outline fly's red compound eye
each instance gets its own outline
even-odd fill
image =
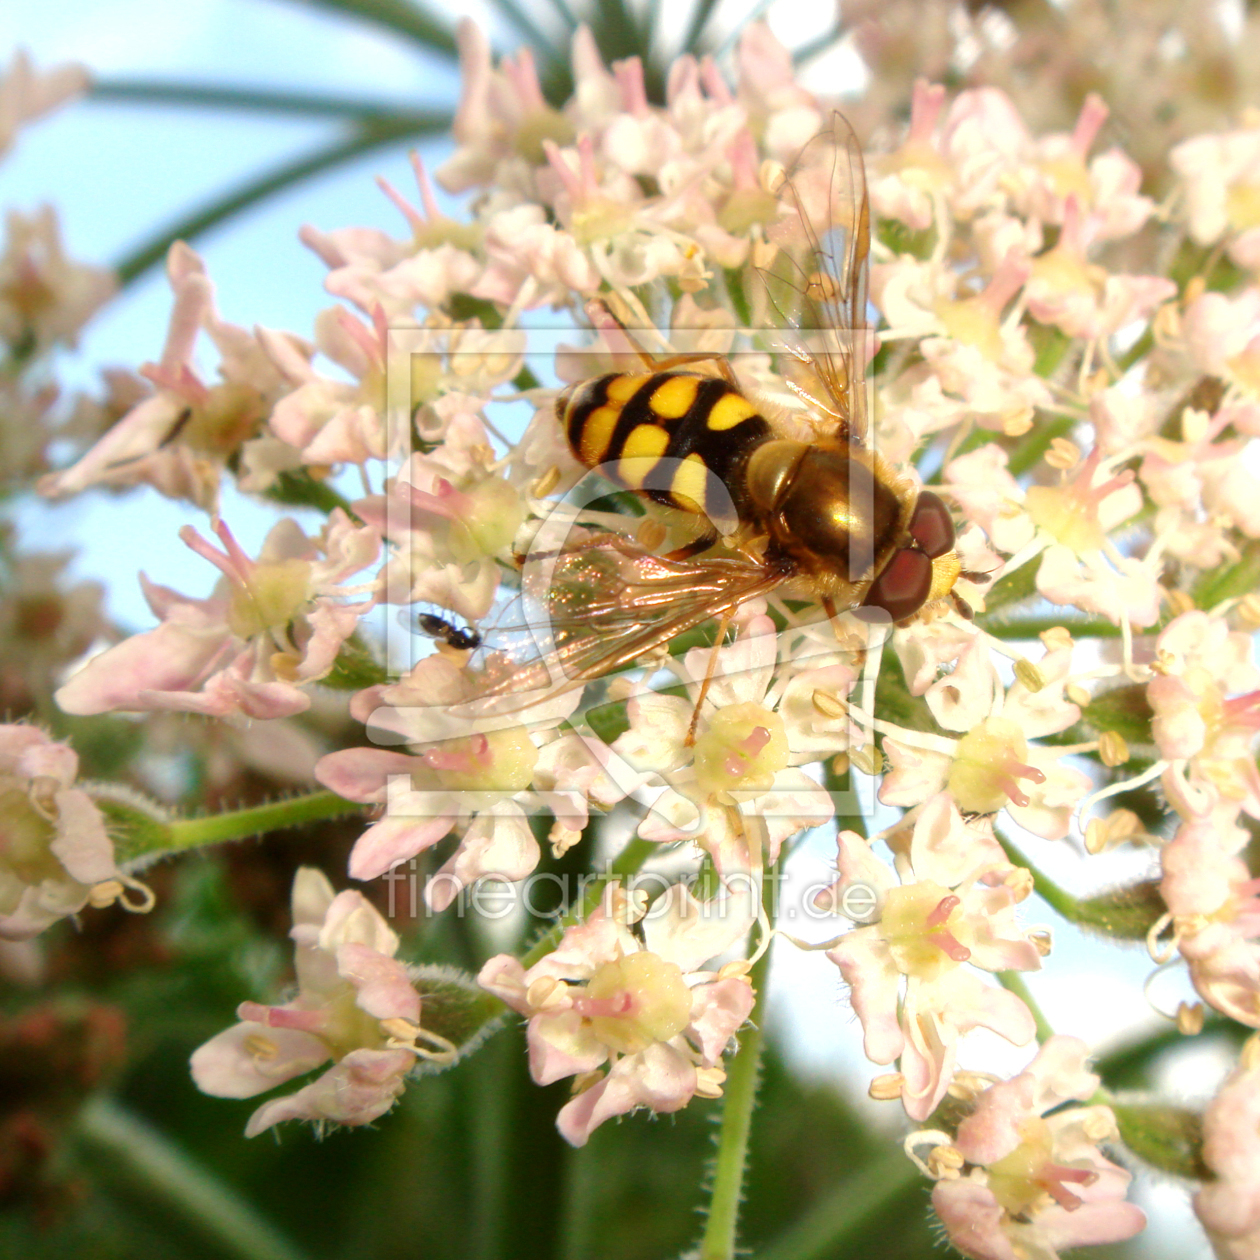
[[[945,554],[953,548],[955,541],[955,529],[949,510],[941,499],[930,491],[923,491],[920,495],[910,523],[910,534],[924,554],[931,559]]]
[[[862,620],[880,620],[875,610],[883,610],[895,623],[913,615],[926,601],[931,589],[933,573],[931,559],[921,551],[910,549],[898,550],[872,585],[862,607],[854,611]],[[864,611],[869,614],[863,618]]]

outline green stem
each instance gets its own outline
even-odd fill
[[[757,1249],[757,1260],[827,1260],[832,1257],[862,1254],[853,1247],[862,1235],[869,1235],[872,1221],[923,1180],[901,1150],[870,1162],[869,1166],[849,1177],[812,1207],[795,1223],[767,1246]]]
[[[584,920],[597,904],[608,884],[636,873],[647,859],[660,848],[655,843],[636,838],[630,841],[621,852],[608,866],[606,874],[593,882],[586,888],[578,906],[558,920],[521,958],[521,964],[527,970],[552,951],[566,929]]]
[[[1099,619],[1088,620],[1076,619],[1059,616],[1042,617],[1021,617],[1004,620],[996,617],[991,621],[985,617],[983,627],[985,632],[1003,640],[1034,640],[1044,631],[1062,626],[1077,638],[1108,638],[1119,637],[1121,633],[1119,626]]]
[[[425,11],[417,0],[293,0],[303,7],[326,9],[370,22],[407,37],[420,45],[440,52],[453,54],[456,50],[455,38],[447,26]]]
[[[289,798],[239,810],[174,821],[170,825],[171,842],[167,851],[175,852],[207,845],[242,839],[308,823],[362,811],[365,807],[360,803],[349,801],[330,791],[320,791],[301,797]]]
[[[94,1153],[93,1166],[99,1172],[128,1182],[147,1197],[172,1207],[228,1252],[245,1260],[306,1260],[306,1256],[268,1220],[242,1199],[239,1188],[227,1186],[167,1137],[116,1101],[99,1097],[86,1103],[79,1115],[78,1134],[82,1143]]]
[[[767,948],[750,972],[750,980],[756,992],[755,1004],[750,1015],[750,1027],[740,1034],[739,1047],[732,1061],[725,1085],[721,1126],[707,1221],[697,1260],[735,1260],[738,1218],[743,1186],[752,1116],[758,1085],[771,949]],[[764,908],[769,915],[774,903],[773,895],[782,859],[766,873],[762,894]]]
[[[1078,900],[1051,880],[1032,864],[1012,842],[995,829],[995,837],[1012,863],[1028,870],[1032,876],[1035,890],[1042,899],[1067,920],[1078,923],[1080,917]]]
[[[337,97],[319,94],[138,79],[106,79],[94,81],[89,95],[98,102],[185,106],[338,119],[361,124],[375,123],[389,125],[409,123],[423,126],[431,115],[424,112],[364,98]]]
[[[1022,1000],[1028,1008],[1035,1020],[1037,1041],[1043,1044],[1056,1033],[1036,1001],[1021,974],[1013,971],[996,973],[998,980],[1007,990]]]
[[[118,262],[114,267],[123,288],[164,259],[172,243],[178,240],[192,240],[220,223],[279,191],[377,149],[449,128],[451,116],[444,114],[418,114],[404,119],[378,121],[363,125],[352,134],[320,149],[308,156],[286,164],[250,181],[188,216],[168,226]]]

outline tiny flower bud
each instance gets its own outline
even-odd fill
[[[730,961],[722,966],[718,973],[718,979],[738,978],[743,979],[749,975],[752,965],[747,959],[739,959]]]
[[[1069,683],[1065,688],[1065,695],[1071,702],[1082,708],[1088,707],[1091,699],[1090,694],[1084,687],[1075,683]]]
[[[722,1096],[722,1087],[726,1079],[726,1074],[720,1065],[708,1068],[702,1067],[696,1069],[696,1092],[698,1096],[710,1099],[715,1099]]]
[[[1202,1032],[1205,1016],[1205,1009],[1202,1003],[1187,1003],[1183,1001],[1179,1005],[1176,1015],[1176,1024],[1179,1032],[1185,1035],[1197,1035]]]
[[[1188,592],[1174,587],[1166,592],[1170,609],[1174,617],[1179,616],[1194,610],[1195,606],[1192,596]]]
[[[581,839],[582,832],[567,828],[557,820],[553,825],[549,834],[549,841],[553,857],[558,860]]]
[[[1072,468],[1080,461],[1081,455],[1080,449],[1076,444],[1065,438],[1057,437],[1052,440],[1044,460],[1049,466],[1058,470],[1065,471]]]
[[[531,984],[526,993],[526,1000],[529,1006],[536,1010],[543,1010],[563,1005],[566,988],[564,984],[553,977],[540,977]]]
[[[851,750],[849,755],[852,765],[861,772],[868,775],[876,775],[882,772],[884,767],[884,760],[882,755],[872,744],[867,746]]]
[[[545,472],[535,479],[529,489],[531,497],[540,499],[544,498],[552,492],[559,483],[561,475],[559,468],[552,464]]]
[[[1248,593],[1236,607],[1235,612],[1242,628],[1248,631],[1254,631],[1260,629],[1260,597],[1254,593]]]
[[[873,1099],[879,1101],[888,1101],[900,1099],[904,1083],[904,1078],[901,1073],[887,1073],[876,1077],[871,1081],[868,1090],[868,1095]]]
[[[1041,929],[1028,932],[1027,937],[1041,957],[1047,957],[1053,950],[1053,935],[1049,929]]]
[[[1021,902],[1027,899],[1034,890],[1034,880],[1032,874],[1027,868],[1013,867],[1007,873],[1002,881],[1011,891],[1016,902]]]
[[[932,1148],[926,1161],[930,1172],[937,1180],[958,1178],[965,1163],[964,1156],[957,1148],[949,1145],[943,1145]]]
[[[1016,678],[1028,691],[1035,693],[1040,691],[1045,687],[1046,683],[1044,676],[1036,664],[1025,658],[1022,658],[1014,663],[1013,671]]]
[[[849,770],[850,764],[850,760],[847,754],[843,753],[838,753],[831,761],[831,769],[832,773],[838,776],[843,775]]]
[[[1129,748],[1123,737],[1116,732],[1108,730],[1103,732],[1099,741],[1099,754],[1104,766],[1115,767],[1125,764],[1130,758]]]
[[[1070,649],[1073,645],[1073,640],[1070,631],[1064,626],[1053,626],[1041,632],[1039,637],[1048,652],[1065,649]]]
[[[821,688],[816,688],[813,692],[811,698],[813,706],[819,713],[828,718],[836,719],[844,717],[847,710],[846,705],[834,694]]]

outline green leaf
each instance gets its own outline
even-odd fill
[[[1260,540],[1253,540],[1242,547],[1240,559],[1232,565],[1224,565],[1205,571],[1192,591],[1196,607],[1210,610],[1225,600],[1243,597],[1260,589]]]
[[[409,968],[409,974],[421,996],[421,1022],[424,1029],[445,1038],[462,1052],[470,1052],[481,1044],[487,1034],[497,1027],[504,1010],[502,1001],[481,989],[471,975],[455,967],[438,964],[423,964]]]
[[[1131,744],[1147,744],[1151,742],[1151,722],[1154,715],[1147,697],[1146,684],[1135,683],[1113,688],[1095,695],[1083,712],[1083,719],[1097,732],[1114,731]]]
[[[1051,376],[1061,364],[1068,351],[1074,344],[1074,340],[1061,331],[1057,326],[1028,319],[1024,321],[1024,328],[1035,354],[1034,373],[1043,378]]]
[[[1211,1180],[1213,1175],[1203,1160],[1202,1115],[1187,1108],[1164,1104],[1111,1102],[1110,1106],[1116,1118],[1122,1139],[1129,1150],[1154,1168],[1181,1177],[1199,1180]]]
[[[1159,890],[1159,881],[1149,880],[1122,887],[1097,896],[1077,901],[1068,917],[1082,927],[1117,939],[1144,941],[1149,931],[1168,910]]]
[[[160,807],[142,797],[139,793],[113,796],[99,796],[93,789],[93,785],[87,784],[87,790],[105,820],[107,832],[114,846],[116,861],[121,865],[140,856],[164,852],[172,847],[173,837],[171,822]]]
[[[1000,579],[985,596],[986,612],[979,620],[982,627],[987,628],[989,619],[996,611],[1005,607],[1021,603],[1036,594],[1036,575],[1039,567],[1038,559],[1035,557]]]
[[[385,667],[359,636],[357,632],[344,641],[330,673],[320,680],[323,685],[338,690],[361,690],[368,687],[380,685],[387,681],[389,676]]]
[[[1012,476],[1021,476],[1042,459],[1054,440],[1069,434],[1078,422],[1077,418],[1069,415],[1049,415],[1039,412],[1033,428],[1017,442],[1011,451],[1008,460],[1008,469]]]
[[[314,477],[306,469],[281,471],[264,493],[264,497],[287,506],[314,508],[327,514],[338,508],[352,514],[350,503],[330,485]]]

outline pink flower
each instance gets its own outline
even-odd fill
[[[865,1054],[875,1063],[886,1064],[900,1057],[903,1104],[911,1118],[924,1121],[942,1099],[953,1075],[958,1043],[969,1029],[984,1026],[1020,1046],[1035,1035],[1033,1018],[1021,1000],[1006,991],[984,985],[963,963],[991,971],[1039,969],[1039,952],[1016,922],[1014,906],[1028,891],[1026,875],[1011,865],[991,836],[965,826],[949,797],[940,795],[924,806],[915,824],[908,851],[898,862],[899,886],[864,838],[848,830],[839,833],[838,884],[819,896],[819,905],[841,905],[845,889],[860,884],[878,893],[878,921],[849,932],[827,953],[851,987],[853,1008],[863,1025]]]
[[[36,727],[18,724],[0,725],[0,797],[4,803],[0,823],[0,938],[17,942],[34,936],[59,919],[76,913],[89,903],[105,906],[122,897],[125,884],[136,884],[119,873],[103,816],[87,793],[74,786],[79,760],[69,745],[57,743]]]
[[[38,492],[52,498],[75,494],[96,483],[114,486],[150,484],[169,497],[184,498],[210,510],[216,506],[221,469],[255,438],[272,405],[284,392],[284,380],[272,366],[258,341],[243,329],[222,321],[213,307],[213,288],[199,255],[179,241],[168,251],[167,274],[176,298],[161,360],[144,366],[140,372],[157,387],[156,392],[132,408],[74,466],[41,479]],[[196,339],[204,328],[220,353],[220,381],[207,386],[196,370],[193,355]],[[285,335],[295,354],[310,356],[309,346]]]
[[[1260,1027],[1260,908],[1260,884],[1253,880],[1244,862],[1236,854],[1247,841],[1247,832],[1219,814],[1184,823],[1161,852],[1162,879],[1159,887],[1174,927],[1173,943],[1187,963],[1192,981],[1200,996],[1213,1007],[1249,1026]]]
[[[754,995],[743,965],[735,964],[716,973],[699,969],[742,937],[752,924],[755,889],[746,887],[715,902],[697,902],[682,884],[672,885],[645,913],[614,884],[585,922],[567,929],[557,948],[527,970],[510,955],[497,955],[483,966],[478,983],[527,1017],[531,1075],[542,1085],[573,1075],[581,1078],[579,1094],[562,1108],[556,1121],[561,1134],[574,1146],[583,1146],[596,1126],[643,1105],[658,1113],[678,1111],[695,1096],[720,1097],[724,1073],[720,1064],[727,1044],[752,1011]],[[643,941],[628,928],[642,916]]]
[[[72,262],[64,253],[56,211],[46,204],[32,218],[12,209],[6,214],[7,246],[0,260],[0,337],[23,359],[34,358],[57,343],[75,347],[79,330],[114,293],[117,281],[110,270]]]
[[[333,1060],[333,1066],[296,1093],[266,1102],[252,1114],[245,1131],[250,1138],[284,1120],[297,1119],[354,1126],[368,1124],[393,1107],[417,1058],[430,1056],[414,1042],[433,1038],[420,1030],[421,1000],[403,964],[394,958],[400,941],[379,913],[356,891],[335,894],[327,879],[314,868],[301,868],[293,885],[293,937],[299,989],[296,998],[278,1007],[243,1001],[237,1011],[241,1022],[211,1039],[191,1056],[193,1080],[204,1093],[229,1098],[250,1098]]]
[[[1227,236],[1229,256],[1242,267],[1253,269],[1260,260],[1260,224],[1257,220],[1254,189],[1260,177],[1260,128],[1253,126],[1236,131],[1198,136],[1183,142],[1172,151],[1169,162],[1183,180],[1190,235],[1200,245],[1209,245]]]
[[[1156,676],[1147,687],[1147,696],[1153,711],[1152,734],[1162,756],[1172,762],[1163,779],[1170,801],[1185,818],[1208,811],[1218,799],[1260,818],[1260,775],[1254,759],[1255,736],[1260,732],[1260,671],[1251,663],[1249,635],[1229,629],[1224,619],[1194,610],[1171,621],[1156,640]]]
[[[971,1114],[960,1124],[951,1148],[963,1161],[961,1170],[950,1160],[949,1173],[936,1183],[931,1200],[952,1244],[973,1260],[1016,1260],[1020,1257],[1056,1260],[1060,1249],[1124,1240],[1145,1227],[1145,1214],[1122,1198],[1131,1175],[1103,1157],[1097,1144],[1117,1136],[1112,1111],[1102,1106],[1054,1110],[1067,1100],[1089,1098],[1098,1087],[1098,1078],[1085,1070],[1086,1045],[1073,1037],[1050,1037],[1024,1072],[1010,1081],[994,1084],[979,1097]]]
[[[352,700],[351,713],[365,724],[376,743],[407,746],[407,752],[376,748],[352,748],[325,755],[314,768],[318,780],[347,799],[385,805],[384,816],[359,838],[351,855],[349,872],[354,879],[374,879],[458,830],[461,839],[453,854],[425,886],[425,901],[437,911],[446,908],[464,887],[485,876],[512,881],[524,879],[535,867],[541,854],[527,815],[542,805],[554,815],[559,840],[586,827],[591,800],[610,806],[624,794],[603,771],[610,759],[605,744],[570,733],[560,736],[555,728],[573,712],[581,697],[581,690],[571,690],[504,717],[493,716],[493,706],[476,703],[479,678],[442,655],[427,656],[401,681],[361,692]]]
[[[0,79],[0,156],[11,147],[20,126],[53,110],[66,101],[87,91],[91,81],[87,68],[77,63],[65,63],[42,73],[36,72],[28,53],[22,49],[17,49]]]
[[[285,717],[309,708],[310,698],[303,687],[329,674],[341,647],[373,602],[343,603],[337,598],[353,592],[343,581],[377,559],[380,537],[370,526],[357,526],[338,508],[318,539],[309,539],[292,519],[284,518],[271,529],[257,561],[247,557],[222,521],[214,529],[226,550],[220,553],[187,525],[180,534],[187,545],[225,574],[213,596],[193,600],[140,578],[150,606],[163,621],[157,628],[129,638],[92,659],[63,685],[54,698],[64,711],[78,714],[173,709],[219,716]]]
[[[751,615],[733,645],[717,648],[711,683],[702,706],[693,744],[687,740],[699,689],[710,668],[710,649],[695,649],[670,663],[692,698],[672,696],[645,689],[629,702],[630,729],[613,742],[612,751],[645,776],[649,787],[662,786],[638,831],[643,838],[660,842],[695,840],[709,853],[721,870],[758,870],[764,860],[774,862],[784,839],[808,826],[823,824],[835,814],[830,796],[799,766],[817,759],[821,749],[840,749],[847,744],[849,721],[841,701],[855,679],[852,667],[817,655],[806,669],[775,679],[779,642],[770,617]],[[755,829],[765,847],[748,851],[748,827],[739,818],[758,819]]]
[[[1194,1197],[1194,1209],[1209,1236],[1215,1254],[1223,1260],[1253,1260],[1260,1251],[1260,1070],[1260,1057],[1255,1036],[1244,1043],[1237,1065],[1203,1115],[1203,1159],[1216,1178],[1201,1187]]]

